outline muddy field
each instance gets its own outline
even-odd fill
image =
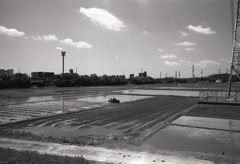
[[[240,114],[239,107],[235,106],[211,105],[197,105],[199,99],[194,91],[215,89],[213,90],[222,89],[226,84],[211,85],[207,84],[193,84],[185,85],[158,85],[99,87],[61,88],[37,88],[18,90],[3,90],[0,94],[0,121],[1,130],[0,137],[34,140],[79,145],[89,145],[114,149],[126,149],[134,151],[156,151],[167,150],[169,154],[187,154],[196,158],[202,158],[215,161],[231,161],[236,162],[240,158],[237,154],[240,150],[240,145],[236,141],[240,139],[240,131],[237,127],[240,119]],[[204,126],[206,123],[201,119],[203,126],[198,126],[193,123],[200,122],[198,117],[226,119],[231,120],[232,128]],[[206,148],[198,145],[202,145],[209,142],[208,138],[217,138],[224,133],[225,138],[219,140],[213,143],[211,147]],[[235,135],[234,141],[230,140],[235,146],[233,150],[228,146],[224,146],[222,141],[230,138]],[[110,97],[115,97],[121,100],[121,104],[113,104],[106,102]],[[181,131],[188,135],[196,130],[194,135],[198,141],[197,142],[179,132]],[[225,148],[225,157],[222,154],[224,150],[218,151],[214,149]],[[181,95],[173,96],[174,90]],[[238,89],[239,85],[235,84],[233,89]],[[196,146],[200,149],[194,149],[194,142]],[[200,139],[202,134],[206,139]],[[182,139],[178,141],[178,134]],[[189,91],[187,96],[185,90]],[[218,148],[219,143],[223,145]],[[160,91],[164,90],[161,96]],[[188,118],[196,116],[198,118]],[[232,132],[231,136],[228,132]],[[189,145],[193,145],[192,149]]]

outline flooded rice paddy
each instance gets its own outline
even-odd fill
[[[121,103],[123,103],[148,98],[152,96],[139,96],[123,95],[111,94],[107,95],[101,94],[89,94],[81,96],[68,96],[64,95],[46,96],[40,96],[21,98],[17,98],[1,99],[0,108],[0,124],[3,123],[13,122],[23,120],[51,115],[69,112],[90,109],[104,106],[109,105],[108,100],[113,97],[119,99]]]
[[[176,124],[190,126],[205,128],[217,129],[226,130],[230,130],[239,131],[240,133],[240,120],[225,119],[215,118],[204,117],[188,116],[182,116],[171,123]]]
[[[148,146],[159,149],[173,150],[184,151],[197,152],[210,153],[222,155],[229,155],[234,156],[240,154],[240,120],[219,119],[215,118],[196,117],[188,116],[183,116],[174,121],[170,125],[154,134],[152,137],[148,138],[144,144],[144,146]]]
[[[199,97],[199,91],[191,91],[175,90],[141,90],[135,89],[137,90],[123,90],[117,91],[115,92],[120,92],[124,94],[129,94],[146,95],[156,95],[173,96],[178,96],[195,97]]]
[[[214,118],[190,116],[183,116],[171,122],[168,126],[154,134],[145,141],[142,145],[158,149],[198,152],[231,155],[240,155],[240,120],[234,120]],[[99,94],[99,93],[79,95],[71,95],[73,92],[63,95],[59,94],[50,96],[38,96],[22,98],[18,98],[0,99],[0,124],[1,124],[45,116],[76,111],[92,109],[109,105],[108,99],[114,97],[120,100],[121,103],[125,103],[138,100],[150,98],[154,96],[161,95],[173,96],[196,97],[200,96],[198,91],[170,90],[147,90],[135,89],[133,90],[119,90],[109,94]],[[90,134],[92,132],[96,133],[96,131],[103,132],[103,133],[115,135],[113,132],[102,126],[95,126],[87,127],[81,131],[78,130],[85,127],[78,126],[74,127],[69,127],[66,125],[71,124],[71,120],[68,120],[60,123],[67,126],[62,126],[59,122],[50,126],[45,126],[47,123],[36,125],[38,126],[30,126],[24,130],[37,134],[61,136],[65,133],[65,137],[76,137],[80,135]],[[121,131],[119,129],[116,133],[116,135]]]

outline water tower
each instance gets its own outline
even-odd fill
[[[61,51],[62,57],[63,57],[62,70],[63,75],[64,73],[64,59],[66,52],[67,51]]]

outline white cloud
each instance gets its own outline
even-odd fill
[[[191,51],[195,50],[195,48],[185,48],[186,51]]]
[[[207,34],[205,35],[210,34],[214,34],[217,33],[213,30],[212,30],[208,27],[209,28],[204,28],[200,26],[195,27],[195,26],[190,25],[189,24],[188,29],[198,33]]]
[[[208,60],[203,60],[199,62],[199,64],[204,65],[218,65],[220,64],[216,61]]]
[[[98,8],[91,8],[87,9],[80,7],[80,9],[79,13],[80,13],[91,19],[91,20],[94,24],[98,25],[98,24],[111,30],[119,31],[123,28],[125,27],[124,23],[112,14],[110,13],[106,10]]]
[[[26,34],[23,32],[21,32],[17,30],[12,28],[8,29],[6,27],[2,26],[0,26],[0,34],[3,35],[11,36],[18,37],[24,36]]]
[[[188,33],[181,31],[178,32],[182,35],[179,35],[183,37],[188,36]]]
[[[185,63],[187,65],[192,67],[193,64],[195,67],[203,67],[203,68],[208,66],[209,65],[219,65],[219,63],[215,61],[209,60],[204,60],[200,61],[197,63],[196,63],[189,61],[184,60],[180,60],[180,62]]]
[[[54,35],[47,35],[39,36],[39,35],[36,37],[32,36],[32,39],[39,40],[51,41],[55,41],[59,39]]]
[[[185,46],[194,46],[198,44],[187,41],[183,41],[185,42],[177,43],[176,44],[176,45]]]
[[[64,40],[60,40],[60,42],[66,44],[80,49],[83,48],[91,48],[92,46],[92,45],[85,42],[80,41],[82,42],[73,42],[73,40],[69,38],[68,38]]]
[[[164,65],[173,66],[179,66],[181,64],[176,62],[165,61],[164,64]]]
[[[62,51],[64,49],[61,47],[56,47],[56,49]]]
[[[145,31],[143,31],[143,34],[147,36],[152,34],[152,33]]]
[[[162,49],[158,49],[158,51],[163,52],[165,51]]]
[[[159,55],[162,59],[173,58],[177,58],[177,56],[173,54],[166,54],[164,55]]]
[[[232,63],[228,60],[224,59],[219,59],[220,61],[228,63]]]
[[[180,60],[180,62],[181,62],[189,66],[191,66],[195,64],[189,61],[184,60]]]

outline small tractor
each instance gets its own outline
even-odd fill
[[[111,98],[107,101],[109,102],[114,103],[120,103],[120,100],[119,100],[114,97],[115,98]]]

